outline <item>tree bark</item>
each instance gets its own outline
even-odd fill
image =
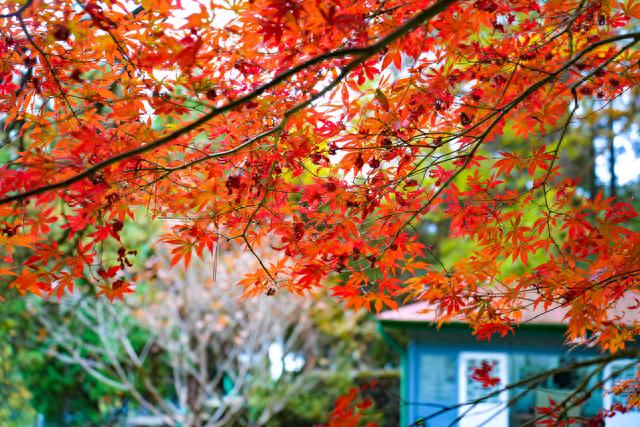
[[[607,127],[607,146],[609,165],[610,180],[609,181],[609,197],[616,197],[617,180],[616,179],[615,168],[616,158],[614,142],[615,135],[614,134],[614,113],[613,108],[611,105],[609,108],[607,120],[608,120]]]

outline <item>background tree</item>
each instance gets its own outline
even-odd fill
[[[175,299],[185,289],[173,287],[175,279],[200,279],[210,282],[214,271],[213,260],[191,266],[198,271],[187,277],[183,266],[175,266],[168,275],[161,254],[157,254],[144,266],[147,271],[140,279],[139,299],[127,299],[125,303],[98,301],[88,292],[42,302],[29,298],[5,302],[2,333],[11,337],[5,341],[3,396],[15,396],[1,403],[7,426],[17,426],[35,423],[36,413],[41,414],[48,426],[119,425],[130,415],[139,422],[156,422],[160,418],[143,409],[126,389],[100,375],[97,366],[110,365],[102,349],[111,348],[119,355],[127,332],[128,347],[140,353],[158,334],[148,332],[147,316],[137,317],[132,313],[143,311],[146,303],[155,308],[168,294]],[[285,389],[289,390],[286,376],[275,383],[269,374],[253,379],[250,390],[240,389],[246,407],[240,410],[249,419],[255,419],[266,410],[274,413],[266,424],[270,426],[313,426],[326,421],[336,401],[354,386],[366,386],[365,394],[374,404],[375,410],[365,420],[375,420],[381,425],[394,425],[398,412],[398,372],[392,367],[395,355],[384,345],[368,313],[347,311],[327,295],[318,295],[310,301],[280,294],[274,303],[281,304],[294,298],[294,305],[307,324],[306,344],[312,348],[303,354],[305,369],[300,375],[302,385],[281,402],[279,411],[273,411],[273,399]],[[168,401],[176,400],[172,363],[167,352],[176,353],[176,348],[165,350],[155,342],[139,367],[123,363],[130,378],[129,386],[154,404],[143,378],[152,378],[151,386]],[[240,289],[220,294],[203,315],[207,318],[220,319],[230,315],[229,310],[247,303],[240,311],[254,311],[254,300],[234,300],[227,311],[220,307],[222,301],[237,297]],[[253,335],[253,323],[246,324],[235,316],[234,335],[246,336]],[[241,274],[246,258],[227,254],[225,258],[236,274]],[[56,345],[60,340],[70,345],[86,358],[84,365],[69,355],[69,346]],[[277,345],[268,355],[267,364],[280,364],[280,350]],[[263,296],[262,307],[271,308],[272,297]],[[103,311],[102,322],[96,322],[94,318],[98,309]],[[107,329],[107,333],[96,333],[97,323]],[[161,316],[155,310],[151,316],[157,322]],[[223,283],[220,292],[226,292],[230,284]],[[132,230],[126,232],[127,240],[133,239]],[[233,425],[239,420],[232,418],[225,425]],[[280,315],[267,322],[280,322]],[[231,331],[222,331],[224,341]],[[377,387],[368,387],[372,380],[378,383]],[[96,352],[81,352],[86,347]],[[162,276],[159,284],[156,272]]]
[[[311,321],[304,316],[309,300],[287,295],[241,300],[241,289],[233,287],[255,261],[250,254],[224,249],[217,264],[198,262],[187,271],[177,269],[166,271],[167,263],[147,267],[158,276],[146,278],[153,285],[128,299],[126,305],[112,305],[107,301],[80,295],[60,305],[60,315],[66,321],[58,321],[48,316],[40,318],[47,330],[51,332],[51,351],[61,361],[80,366],[92,377],[131,400],[131,414],[138,408],[169,425],[201,426],[238,425],[263,425],[283,408],[289,399],[311,384],[305,373],[314,367],[315,343]],[[269,392],[268,400],[257,413],[251,399],[266,387]]]

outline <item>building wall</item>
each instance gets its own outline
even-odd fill
[[[596,356],[598,352],[580,351],[570,351],[564,344],[564,329],[559,327],[535,327],[521,328],[517,334],[504,337],[495,337],[488,341],[479,341],[471,335],[468,325],[454,325],[444,325],[440,330],[430,327],[409,329],[409,340],[407,352],[408,383],[407,410],[409,423],[458,403],[458,390],[460,379],[458,375],[458,359],[460,352],[468,351],[479,352],[499,352],[508,354],[509,384],[541,371],[588,357]],[[529,393],[510,410],[511,418],[511,425],[518,425],[529,412],[533,416],[533,406],[535,406],[536,393]],[[450,410],[429,421],[425,426],[445,426],[454,421],[458,414],[458,410]],[[600,395],[596,394],[582,408],[583,414],[595,414],[602,404]],[[549,380],[537,387],[542,390],[556,388],[556,386]],[[514,389],[510,393],[510,399],[524,389]],[[543,391],[538,391],[538,400],[545,396]]]

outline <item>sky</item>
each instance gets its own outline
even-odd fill
[[[640,137],[638,130],[638,126],[634,125],[632,132],[625,134],[619,134],[614,137],[614,145],[616,152],[616,160],[615,171],[618,185],[625,185],[633,182],[637,182],[640,175],[640,158],[633,148],[632,140],[639,141]],[[596,159],[596,175],[601,183],[609,183],[610,179],[608,155],[604,154],[606,151],[606,140],[599,139],[595,141],[596,146],[596,150],[599,154]]]

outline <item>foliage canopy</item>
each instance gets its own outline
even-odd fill
[[[107,1],[5,1],[0,17],[0,118],[3,122],[0,175],[0,243],[4,246],[0,272],[18,292],[62,296],[82,277],[111,300],[133,291],[131,265],[137,251],[121,239],[122,225],[149,216],[172,221],[162,240],[173,246],[173,265],[212,250],[220,240],[237,240],[260,261],[260,267],[241,282],[249,296],[286,290],[302,294],[319,286],[331,273],[344,273],[345,280],[331,291],[353,308],[395,308],[399,299],[431,301],[443,321],[459,313],[468,319],[479,337],[509,333],[529,306],[568,307],[569,339],[587,338],[609,350],[618,350],[639,331],[635,325],[622,324],[620,303],[639,285],[640,235],[633,228],[638,216],[630,203],[601,195],[587,198],[574,177],[563,175],[557,161],[569,128],[589,115],[586,101],[600,108],[635,91],[638,80],[640,2],[604,0],[349,1],[271,0],[201,2],[195,7],[179,0]],[[450,222],[449,236],[470,241],[471,249],[447,266],[415,229],[435,218]],[[520,138],[518,145],[499,145],[506,133]],[[275,254],[275,262],[262,262],[264,246]]]

